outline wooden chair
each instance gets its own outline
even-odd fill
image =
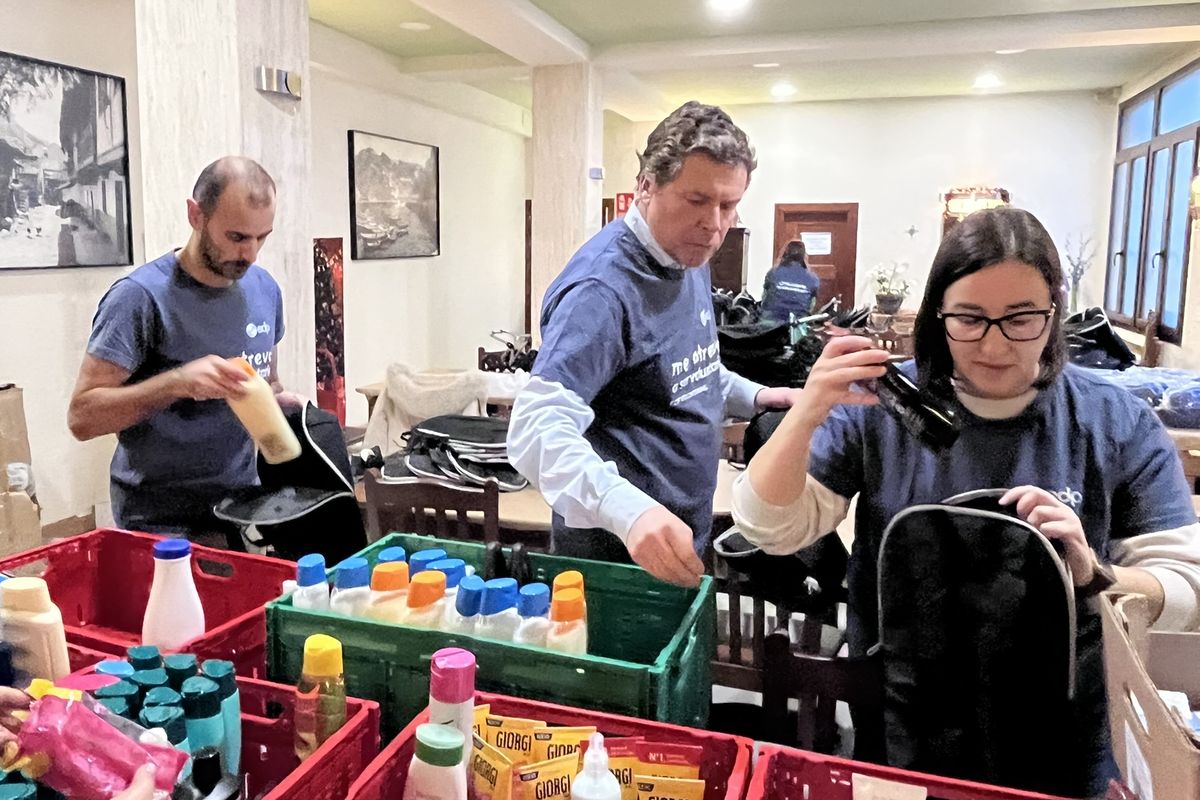
[[[382,481],[377,469],[370,469],[363,477],[366,501],[368,535],[373,541],[393,530],[467,541],[499,542],[498,485],[491,480],[483,488],[460,486],[433,480],[415,479],[408,481]],[[472,512],[482,513],[482,524],[472,523],[467,516]],[[448,518],[448,512],[453,512],[453,518]]]
[[[831,657],[796,651],[785,631],[776,631],[765,639],[765,666],[763,676],[763,712],[765,737],[772,741],[816,752],[833,753],[837,745],[837,730],[834,716],[837,701],[846,702],[852,709],[869,710],[881,708],[883,699],[883,679],[881,662],[875,657]],[[789,698],[796,698],[799,703],[794,724],[789,713]]]

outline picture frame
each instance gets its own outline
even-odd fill
[[[351,255],[353,260],[433,257],[440,255],[440,207],[439,148],[434,145],[349,129],[348,136]]]
[[[0,50],[0,270],[125,266],[133,263],[133,249],[126,83],[125,78]]]

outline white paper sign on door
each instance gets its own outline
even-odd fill
[[[805,246],[806,251],[808,255],[830,255],[832,252],[832,232],[801,232],[800,236]]]

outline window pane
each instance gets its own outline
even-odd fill
[[[1123,162],[1117,165],[1115,172],[1109,235],[1109,252],[1106,282],[1105,308],[1109,310],[1116,309],[1120,290],[1120,260],[1112,255],[1121,249],[1125,234],[1126,203],[1128,191],[1128,182],[1129,162]]]
[[[1186,234],[1189,222],[1188,215],[1189,195],[1195,157],[1195,144],[1193,139],[1177,144],[1174,155],[1175,170],[1172,182],[1165,279],[1166,283],[1161,321],[1164,327],[1178,329],[1181,323],[1183,292]],[[1200,268],[1199,264],[1192,268]]]
[[[1163,266],[1164,234],[1167,206],[1167,196],[1170,177],[1170,147],[1154,151],[1150,180],[1150,201],[1146,224],[1146,245],[1143,255],[1142,274],[1143,278],[1141,307],[1136,318],[1143,320],[1153,311],[1158,311],[1158,298]]]
[[[1138,268],[1141,258],[1141,244],[1143,224],[1143,209],[1145,197],[1146,157],[1142,156],[1134,160],[1131,175],[1130,210],[1124,249],[1124,290],[1121,302],[1120,310],[1123,315],[1131,317],[1135,315],[1135,304],[1138,285]]]
[[[1191,124],[1200,121],[1200,68],[1188,73],[1165,87],[1162,93],[1158,133],[1166,133]]]
[[[1150,93],[1141,101],[1124,109],[1121,114],[1120,132],[1118,150],[1149,141],[1152,135],[1153,116],[1155,93]]]

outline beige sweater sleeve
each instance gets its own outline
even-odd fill
[[[733,520],[745,538],[770,555],[786,555],[807,547],[826,534],[833,532],[846,517],[850,501],[827,488],[809,474],[803,492],[791,505],[778,506],[765,502],[754,490],[747,473],[743,471],[734,481],[732,493],[732,512]]]

